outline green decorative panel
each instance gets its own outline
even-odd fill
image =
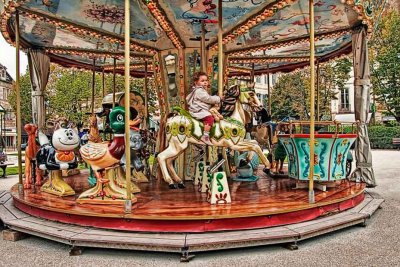
[[[323,134],[325,135],[316,135],[315,142],[315,149],[314,156],[311,160],[314,164],[314,180],[321,181],[329,181],[338,180],[346,178],[346,165],[347,155],[352,144],[355,141],[356,135],[352,134],[342,134],[335,138],[335,135]],[[279,141],[284,145],[288,158],[288,174],[290,178],[292,178],[305,181],[308,180],[310,164],[310,143],[309,135],[305,134],[299,134],[291,137],[288,135],[283,135],[279,136]]]

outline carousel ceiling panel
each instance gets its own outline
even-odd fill
[[[61,65],[69,67],[73,67],[91,69],[93,68],[93,57],[89,55],[83,55],[58,53],[53,51],[49,54],[53,59],[53,61]],[[97,71],[103,70],[108,73],[112,73],[114,68],[113,59],[106,57],[95,57],[95,67]],[[143,60],[135,58],[131,58],[131,70],[137,74],[132,76],[138,77],[137,73],[142,73],[141,77],[145,72],[145,64]],[[123,73],[124,69],[124,60],[116,59],[116,73]],[[148,72],[152,72],[152,66],[153,65],[149,64],[147,70]]]
[[[2,34],[9,43],[13,43],[12,22],[15,10],[19,10],[21,15],[21,33],[26,45],[35,47],[60,48],[73,48],[79,50],[93,50],[122,52],[124,47],[120,45],[124,37],[124,0],[20,0],[16,1],[4,0],[0,2],[2,14],[1,27]],[[250,55],[257,51],[266,49],[266,55],[280,57],[309,56],[309,43],[305,40],[309,33],[309,20],[308,0],[222,0],[223,8],[223,17],[224,41],[228,54],[236,56],[241,54]],[[132,48],[137,52],[152,55],[157,50],[168,50],[177,47],[200,47],[200,21],[206,21],[206,42],[212,49],[216,48],[218,0],[131,0],[131,26]],[[363,23],[371,30],[373,19],[381,12],[384,0],[353,0],[340,2],[344,0],[314,0],[317,57],[328,55],[336,55],[336,51],[348,46],[351,40],[348,30]],[[60,53],[63,57],[81,62],[91,62],[84,55],[77,53]]]
[[[52,53],[53,55],[60,56],[69,60],[87,65],[93,65],[93,59],[91,56],[87,55],[88,56],[83,55],[69,54],[64,54]],[[113,66],[113,60],[112,58],[96,57],[95,65],[96,67],[109,66]],[[123,64],[125,60],[117,60],[117,65]],[[132,64],[138,64],[143,62],[134,60],[133,62],[132,60]]]
[[[315,46],[316,49],[315,54],[316,57],[320,57],[341,49],[351,43],[351,34],[346,34],[338,37],[328,38],[324,38],[326,39],[316,41]],[[298,43],[291,45],[283,47],[266,50],[265,53],[266,56],[271,56],[288,57],[299,56],[308,57],[310,54],[310,46],[309,42],[301,42],[303,43]]]
[[[66,21],[69,21],[85,27],[90,28],[117,35],[123,36],[124,32],[124,0],[63,0],[41,1],[25,1],[21,7],[31,10]],[[174,47],[169,39],[149,12],[148,8],[140,0],[131,0],[131,37],[141,44],[160,49],[170,49]]]
[[[21,37],[30,44],[41,47],[70,47],[84,49],[96,49],[117,51],[118,47],[117,45],[95,37],[83,34],[74,33],[68,30],[57,27],[47,23],[22,16],[20,19],[20,27]]]
[[[254,71],[267,69],[267,64],[269,68],[272,69],[283,66],[288,64],[288,62],[272,62],[274,63],[269,63],[255,64],[254,67]],[[230,64],[229,67],[237,68],[236,72],[241,73],[240,69],[245,69],[249,71],[242,71],[242,73],[248,73],[251,71],[252,67],[252,65],[250,64]],[[234,68],[233,70],[235,70]]]
[[[190,39],[202,36],[201,35],[201,22],[202,20],[206,21],[207,39],[215,39],[218,31],[217,24],[218,14],[217,1],[209,0],[194,1],[186,0],[177,0],[171,1],[163,0],[158,3],[166,13],[177,31],[188,47],[199,47],[199,42],[194,42]],[[223,8],[222,12],[223,18],[223,27],[225,32],[230,30],[236,25],[241,23],[253,14],[274,1],[275,0],[222,0]]]
[[[233,42],[228,45],[228,50],[252,46],[261,44],[267,44],[286,40],[302,36],[307,36],[309,33],[309,25],[310,21],[309,17],[308,0],[299,0],[299,1],[285,7],[279,11],[273,16],[262,23],[250,29],[248,33],[239,37]],[[339,0],[319,0],[314,4],[315,16],[315,32],[318,34],[335,30],[349,28],[361,22],[357,21],[357,13],[347,6],[342,4]]]

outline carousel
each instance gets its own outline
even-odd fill
[[[21,131],[25,130],[29,137],[25,160],[25,174],[22,170],[22,154],[19,146],[19,182],[7,192],[0,192],[0,218],[8,230],[36,235],[71,245],[71,254],[78,253],[84,246],[179,252],[183,261],[190,260],[190,252],[281,243],[297,249],[297,241],[353,225],[364,224],[383,201],[368,194],[365,188],[376,186],[372,163],[366,122],[369,106],[369,74],[367,40],[373,29],[373,22],[383,9],[382,1],[350,0],[346,1],[280,0],[257,1],[239,0],[158,1],[146,0],[73,0],[37,1],[1,1],[1,32],[6,41],[17,48],[17,114],[20,119],[19,76],[19,50],[27,51],[32,85],[32,123],[22,126],[18,119],[18,143],[21,144]],[[273,178],[270,173],[271,164],[259,143],[251,138],[246,126],[262,106],[251,84],[255,76],[294,71],[306,67],[310,68],[310,122],[290,121],[279,125],[283,130],[277,136],[289,158],[284,178]],[[93,88],[89,137],[83,142],[74,130],[60,122],[51,135],[47,135],[44,100],[51,62],[67,68],[78,68],[103,73],[124,74],[126,91],[116,92],[115,81],[112,94],[104,95],[100,112],[95,112]],[[353,57],[356,119],[352,133],[343,133],[343,123],[315,121],[315,86],[318,82],[315,67],[352,52]],[[205,124],[191,115],[187,98],[191,90],[192,77],[201,70],[209,79],[208,93],[222,98],[221,106],[209,109],[215,121],[210,131],[210,143],[202,142]],[[149,78],[154,80],[160,113],[159,130],[155,133],[149,130]],[[356,167],[350,175],[346,170],[347,154],[354,141]],[[130,91],[129,82],[137,77],[145,80],[142,94]],[[106,123],[102,136],[96,127],[96,116],[104,116]],[[82,158],[89,168],[76,172],[78,157]],[[235,76],[250,82],[242,84],[231,82]],[[326,131],[316,131],[318,125],[326,125]],[[269,90],[269,115],[273,95]],[[149,159],[152,155],[155,159],[151,165]]]

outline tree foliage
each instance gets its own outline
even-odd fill
[[[279,77],[278,81],[273,89],[272,102],[272,115],[274,118],[279,120],[288,116],[297,118],[303,120],[309,120],[310,100],[310,71],[308,68],[294,73],[285,74]],[[326,114],[330,114],[332,99],[337,99],[337,92],[339,89],[339,92],[345,88],[345,83],[350,77],[350,72],[352,64],[348,58],[344,58],[333,62],[324,64],[320,66],[320,75],[319,90],[320,100],[319,105],[320,111],[320,115]],[[316,101],[315,105],[317,106],[317,97],[315,97]],[[317,91],[314,95],[317,96]],[[315,106],[315,111],[318,108]]]
[[[21,76],[20,79],[20,85],[21,107],[21,119],[22,125],[24,125],[32,121],[32,108],[31,89],[31,85],[29,71],[26,71],[26,74]],[[16,111],[16,90],[11,90],[11,92],[8,100],[15,113]]]
[[[352,63],[347,57],[335,61],[331,63],[325,64],[321,67],[320,74],[320,84],[319,88],[320,94],[320,102],[319,106],[320,110],[320,116],[330,114],[331,108],[331,100],[338,99],[338,92],[340,96],[340,93],[346,89],[345,86],[350,77],[350,72],[352,67]]]
[[[88,120],[89,113],[91,112],[92,80],[92,72],[63,68],[56,65],[51,65],[50,77],[45,92],[45,99],[47,111],[46,118],[63,117],[75,122],[84,122]],[[29,70],[21,77],[20,87],[21,91],[21,103],[22,119],[23,123],[32,122],[32,116],[31,85],[30,83]],[[103,96],[102,77],[100,72],[95,75],[95,102],[94,107],[95,111],[101,109],[101,104]],[[148,85],[149,107],[149,114],[154,113],[157,108],[157,95],[155,91],[153,79],[149,79]],[[137,91],[144,96],[144,79],[131,78],[130,87],[130,91]],[[113,92],[113,74],[105,74],[105,95]],[[116,75],[116,92],[124,91],[124,77],[120,75]],[[9,100],[14,110],[16,110],[16,97],[14,89]]]
[[[273,89],[272,104],[272,117],[279,120],[286,116],[297,117],[301,119],[308,119],[309,91],[307,84],[307,81],[304,76],[305,72],[301,71],[296,73],[290,74],[285,74],[281,76],[276,84]]]
[[[390,114],[396,118],[397,122],[400,122],[400,41],[400,14],[395,10],[389,10],[378,25],[370,44],[371,69],[372,77],[371,77],[374,93],[376,96],[378,101],[382,103],[386,109],[386,113]]]

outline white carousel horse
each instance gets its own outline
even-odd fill
[[[214,146],[228,148],[239,151],[254,151],[259,157],[265,166],[269,168],[270,164],[262,152],[261,148],[255,143],[251,141],[245,141],[244,139],[246,132],[244,125],[245,121],[245,113],[241,104],[249,104],[253,111],[259,111],[262,107],[254,91],[249,89],[241,90],[236,84],[227,91],[221,109],[221,113],[225,116],[223,120],[214,123],[210,133],[210,139]],[[182,180],[176,173],[173,166],[173,161],[187,148],[189,143],[204,145],[200,140],[203,133],[203,124],[190,116],[188,112],[179,107],[174,109],[181,113],[181,115],[170,117],[167,121],[165,129],[168,147],[157,156],[164,180],[169,184],[170,188],[185,188]]]

